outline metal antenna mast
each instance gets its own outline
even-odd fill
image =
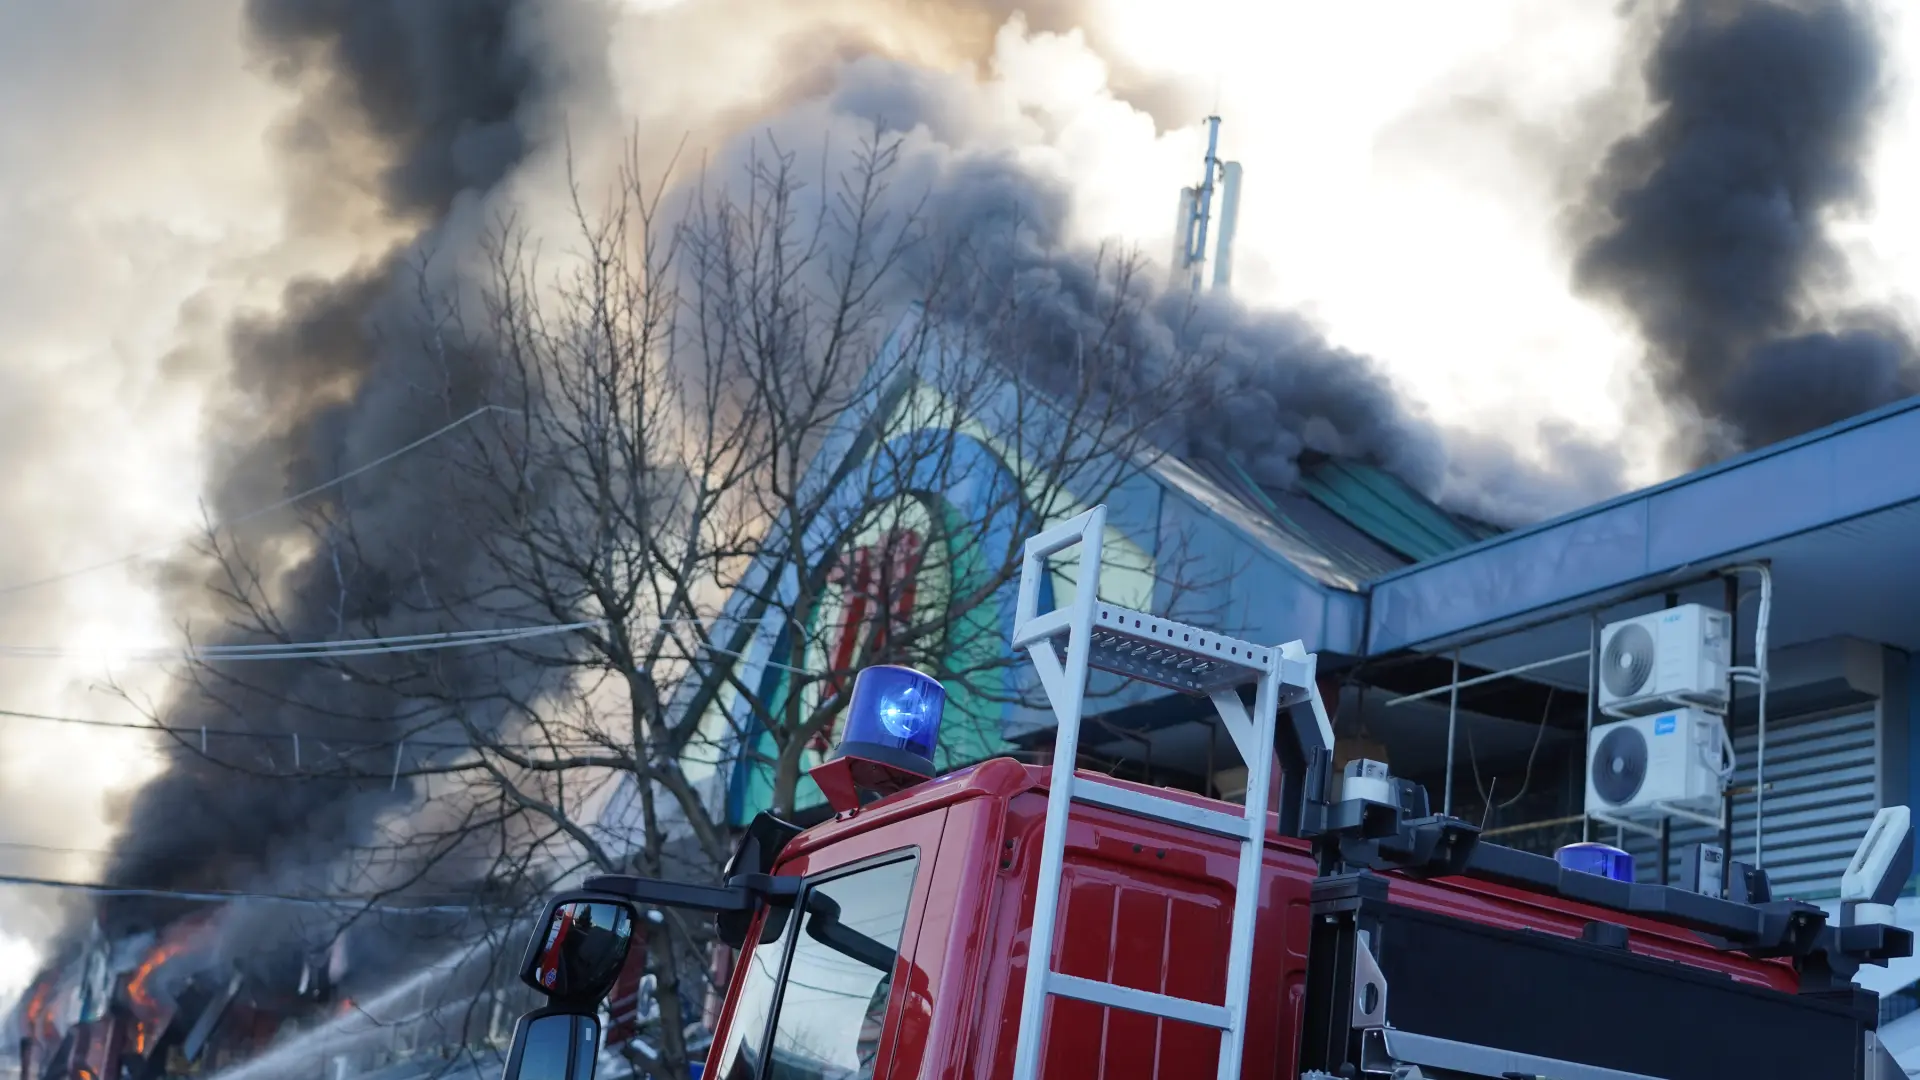
[[[1227,289],[1230,283],[1232,243],[1237,224],[1237,213],[1242,173],[1240,163],[1220,161],[1218,154],[1220,116],[1207,117],[1208,137],[1203,180],[1199,186],[1182,188],[1176,222],[1173,267],[1176,285],[1182,273],[1187,276],[1189,289],[1196,294],[1202,287],[1208,255],[1209,231],[1217,180],[1222,199],[1214,257],[1213,288]]]

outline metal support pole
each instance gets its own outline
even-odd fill
[[[1753,664],[1745,666],[1734,664],[1732,672],[1735,685],[1742,679],[1756,685],[1756,741],[1755,774],[1752,789],[1755,798],[1753,868],[1764,869],[1764,834],[1765,818],[1769,664],[1769,626],[1773,595],[1772,578],[1769,564],[1761,563],[1731,568],[1730,576],[1745,572],[1757,573],[1760,581],[1753,649]]]
[[[1581,757],[1584,772],[1585,754],[1591,753],[1593,729],[1595,725],[1599,676],[1599,666],[1601,661],[1599,613],[1595,611],[1590,614],[1590,640],[1585,724],[1586,730],[1585,752]],[[1582,818],[1582,842],[1593,840],[1591,818]],[[1584,802],[1584,793],[1580,796]]]
[[[1738,666],[1737,644],[1739,617],[1739,592],[1737,576],[1729,574],[1723,577],[1724,600],[1730,621],[1730,667]],[[1729,865],[1735,856],[1733,844],[1733,825],[1735,801],[1733,778],[1729,779],[1723,798],[1723,821],[1719,844]],[[1734,736],[1734,721],[1737,698],[1737,678],[1729,671],[1727,687],[1727,708],[1724,721],[1729,739]],[[1734,772],[1737,776],[1737,755]]]
[[[1208,798],[1219,798],[1219,792],[1215,782],[1216,772],[1216,748],[1220,725],[1220,721],[1217,713],[1208,719],[1208,739],[1206,759],[1206,775],[1203,788]]]
[[[1757,744],[1756,748],[1754,865],[1756,869],[1764,869],[1764,844],[1765,804],[1767,786],[1766,769],[1768,685],[1769,679],[1768,668],[1766,628],[1771,596],[1763,593],[1757,626],[1755,648],[1756,681],[1758,685],[1756,710]],[[1770,579],[1765,584],[1770,594]]]
[[[1669,885],[1670,879],[1670,865],[1672,822],[1671,817],[1663,815],[1659,823],[1658,838],[1658,849],[1659,883],[1663,886]],[[1669,610],[1676,608],[1680,605],[1681,597],[1679,591],[1669,591],[1664,597],[1664,607]]]
[[[1356,745],[1360,745],[1366,737],[1366,713],[1367,687],[1365,683],[1355,683],[1355,708],[1351,730],[1356,740]],[[1334,717],[1337,718],[1339,706],[1336,701]]]
[[[1457,648],[1453,653],[1452,668],[1452,678],[1449,697],[1449,711],[1447,735],[1446,772],[1444,788],[1443,814],[1451,816],[1453,805],[1456,733],[1458,714],[1458,695],[1460,679],[1460,652]]]
[[[1555,666],[1587,657],[1588,649],[1495,671],[1464,680],[1459,680],[1427,690],[1395,697],[1386,701],[1385,705],[1391,707],[1422,700],[1449,692],[1456,686],[1463,688],[1476,686],[1551,666]]]
[[[1672,818],[1664,817],[1660,820],[1658,847],[1659,873],[1659,885],[1666,886],[1670,884],[1670,865]]]

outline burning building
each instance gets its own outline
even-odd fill
[[[128,930],[100,920],[43,970],[0,1029],[18,1058],[18,1080],[169,1080],[204,1077],[334,1080],[412,1066],[431,1073],[457,1056],[488,1062],[510,1035],[514,1016],[538,1003],[536,996],[511,975],[526,924],[509,918],[491,936],[448,909],[366,909],[343,926],[334,917],[309,923],[286,915],[285,906],[236,903],[186,913],[153,930]],[[651,1062],[655,1012],[647,968],[646,932],[660,921],[657,913],[636,928],[635,943],[607,1013],[607,1045],[619,1058]]]
[[[97,922],[81,945],[41,972],[7,1024],[18,1050],[21,1080],[142,1080],[207,1075],[257,1054],[287,1030],[312,1024],[348,1006],[339,990],[346,971],[348,937],[338,936],[320,949],[291,944],[242,955],[222,931],[226,908],[175,919],[159,929],[111,936]]]

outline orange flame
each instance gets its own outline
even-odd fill
[[[47,1016],[48,1004],[54,985],[51,976],[43,976],[30,998],[25,1011],[31,1033],[42,1038],[51,1038],[57,1034],[52,1025],[51,1018]]]
[[[154,949],[129,978],[127,985],[128,996],[140,1011],[150,1014],[159,1008],[150,991],[147,984],[156,971],[185,950],[190,942],[185,939],[178,939],[161,944]]]

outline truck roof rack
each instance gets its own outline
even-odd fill
[[[1304,706],[1309,738],[1331,747],[1332,730],[1315,684],[1315,657],[1299,642],[1271,648],[1098,600],[1107,511],[1102,504],[1030,539],[1025,545],[1012,645],[1030,654],[1058,724],[1013,1075],[1015,1080],[1037,1080],[1047,997],[1055,995],[1216,1028],[1221,1032],[1218,1080],[1240,1080],[1253,942],[1279,708]],[[1053,946],[1059,914],[1068,813],[1075,800],[1150,819],[1164,821],[1235,839],[1240,846],[1224,1002],[1216,1005],[1063,974],[1053,969]],[[1243,811],[1234,815],[1142,792],[1076,781],[1075,768],[1088,670],[1097,669],[1211,699],[1249,771]],[[1073,601],[1051,612],[1039,612],[1038,601],[1052,558],[1078,545],[1079,567]],[[1248,684],[1256,689],[1250,712],[1240,694]]]
[[[1030,655],[1057,725],[1031,940],[1014,1067],[1014,1080],[1037,1080],[1047,997],[1055,995],[1216,1028],[1222,1033],[1219,1080],[1240,1078],[1259,882],[1275,760],[1279,761],[1278,832],[1312,841],[1322,880],[1388,869],[1413,877],[1463,875],[1685,927],[1727,948],[1754,955],[1794,957],[1806,993],[1847,993],[1859,965],[1911,954],[1911,932],[1883,924],[1828,926],[1826,912],[1812,904],[1770,899],[1762,872],[1753,871],[1753,885],[1730,900],[1657,885],[1622,882],[1564,869],[1552,858],[1481,842],[1477,826],[1430,810],[1424,788],[1389,776],[1378,763],[1362,763],[1361,795],[1331,799],[1333,731],[1317,686],[1317,657],[1299,641],[1270,647],[1101,601],[1098,596],[1108,508],[1101,504],[1026,541],[1011,646]],[[1236,839],[1241,845],[1224,1004],[1214,1005],[1066,975],[1052,969],[1068,816],[1075,801]],[[1088,671],[1099,670],[1212,700],[1249,772],[1241,814],[1212,810],[1129,789],[1076,782],[1075,771]],[[1077,546],[1079,566],[1072,601],[1047,613],[1037,610],[1043,582],[1052,572],[1050,560]],[[1251,711],[1240,694],[1250,684],[1255,690]]]

